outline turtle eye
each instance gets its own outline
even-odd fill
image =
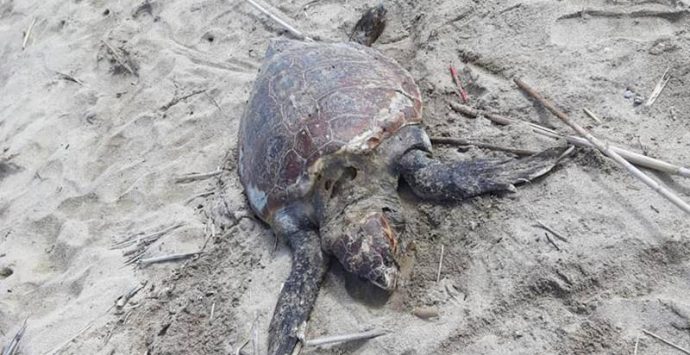
[[[357,169],[353,167],[349,166],[343,170],[343,172],[336,182],[333,184],[331,192],[331,197],[334,197],[340,194],[343,186],[346,183],[353,180],[357,177],[358,173]],[[328,189],[328,187],[325,188]]]
[[[387,206],[382,208],[382,212],[386,217],[395,230],[400,231],[404,229],[405,224],[405,220],[401,212],[397,210]]]

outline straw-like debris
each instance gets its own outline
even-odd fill
[[[140,233],[129,236],[120,241],[115,243],[110,249],[119,249],[130,248],[122,254],[127,257],[124,265],[129,265],[138,262],[146,252],[149,245],[160,239],[163,236],[179,228],[184,224],[178,222],[177,224],[170,226],[158,231],[147,234]]]
[[[27,320],[26,318],[20,328],[7,345],[3,346],[2,351],[2,355],[12,355],[16,354],[19,348],[19,345],[26,330],[27,324]]]
[[[688,214],[690,214],[690,205],[681,199],[675,194],[655,181],[638,169],[609,147],[609,145],[601,142],[587,131],[576,123],[569,119],[567,115],[561,111],[537,92],[519,79],[514,79],[515,83],[522,89],[557,117],[590,142],[603,153],[614,160],[620,165],[626,169],[629,173],[643,182],[655,191],[670,201]]]
[[[332,336],[328,336],[310,340],[305,340],[304,345],[308,347],[313,347],[327,345],[338,344],[355,341],[366,340],[372,339],[389,333],[387,331],[377,330],[371,330],[363,332],[350,334]]]

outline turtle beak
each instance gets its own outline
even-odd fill
[[[397,287],[397,283],[399,272],[398,267],[392,267],[384,268],[380,274],[380,277],[376,279],[371,279],[370,282],[381,289],[389,291],[393,291]]]

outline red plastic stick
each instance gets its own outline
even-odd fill
[[[469,100],[469,96],[467,92],[463,87],[459,79],[457,71],[451,64],[449,67],[452,78],[456,86],[458,95],[462,101],[463,103],[467,103]]]

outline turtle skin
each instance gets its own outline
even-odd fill
[[[239,174],[252,208],[262,220],[273,226],[275,213],[288,203],[308,196],[320,171],[325,165],[317,164],[322,158],[343,150],[359,154],[366,154],[404,126],[421,122],[422,104],[420,92],[410,74],[396,63],[373,49],[352,42],[342,43],[304,42],[285,39],[278,39],[271,42],[240,125],[239,136]]]

